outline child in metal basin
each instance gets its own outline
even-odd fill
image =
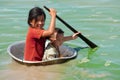
[[[43,11],[44,10],[38,7],[36,7],[32,8],[29,12],[28,18],[28,22],[29,26],[26,38],[26,42],[24,52],[24,60],[29,61],[41,61],[43,57],[45,48],[45,44],[47,37],[51,36],[54,32],[54,30],[56,22],[56,10],[51,8],[49,14],[50,12],[51,18],[50,24],[48,28],[48,29],[45,30],[44,28],[46,16],[45,12]]]
[[[67,46],[63,46],[63,44],[62,46],[63,42],[76,39],[77,38],[77,34],[79,34],[79,32],[76,33],[71,36],[68,36],[64,37],[64,33],[62,29],[58,28],[55,28],[54,34],[52,35],[50,35],[52,36],[48,38],[51,40],[48,44],[45,51],[43,58],[44,62],[46,60],[50,60],[61,57],[66,57],[72,55],[74,51],[73,49]]]

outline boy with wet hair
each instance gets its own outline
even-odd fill
[[[51,40],[49,44],[48,42],[48,44],[45,51],[43,58],[43,60],[50,60],[61,57],[66,57],[72,55],[74,50],[68,47],[61,45],[66,41],[73,40],[77,38],[77,34],[79,34],[79,32],[76,33],[71,36],[68,36],[64,37],[64,31],[63,30],[59,28],[55,28],[55,30],[53,34],[54,35],[50,35],[52,36],[48,38]]]

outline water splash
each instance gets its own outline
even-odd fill
[[[87,57],[85,57],[78,63],[83,64],[81,63],[86,63],[90,61]]]
[[[99,47],[97,47],[93,49],[91,47],[88,51],[88,55],[87,58],[90,59],[90,56],[97,51]]]
[[[111,65],[111,61],[109,60],[105,62],[104,66],[106,67]]]

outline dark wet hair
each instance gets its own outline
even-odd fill
[[[63,35],[64,31],[63,30],[59,28],[55,28],[55,30],[56,32],[61,34],[62,33]]]
[[[57,32],[59,34],[64,34],[64,31],[63,30],[59,28],[55,28],[55,32]],[[52,37],[52,34],[51,36],[47,37],[47,39],[51,39],[49,38]]]
[[[42,9],[38,7],[36,7],[32,8],[29,12],[28,20],[28,24],[31,25],[30,23],[34,18],[36,22],[38,17],[38,16],[42,16],[43,14],[44,18],[44,22],[46,18],[46,15],[43,9]]]

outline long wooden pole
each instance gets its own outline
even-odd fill
[[[89,40],[84,36],[80,33],[81,34],[78,34],[79,39],[80,38],[85,42],[92,48],[96,48],[98,46],[96,44]],[[66,22],[57,15],[56,14],[56,18],[59,20],[67,27],[72,31],[75,33],[79,31],[76,30]],[[50,11],[49,8],[48,9],[45,5],[44,8],[48,11]]]

